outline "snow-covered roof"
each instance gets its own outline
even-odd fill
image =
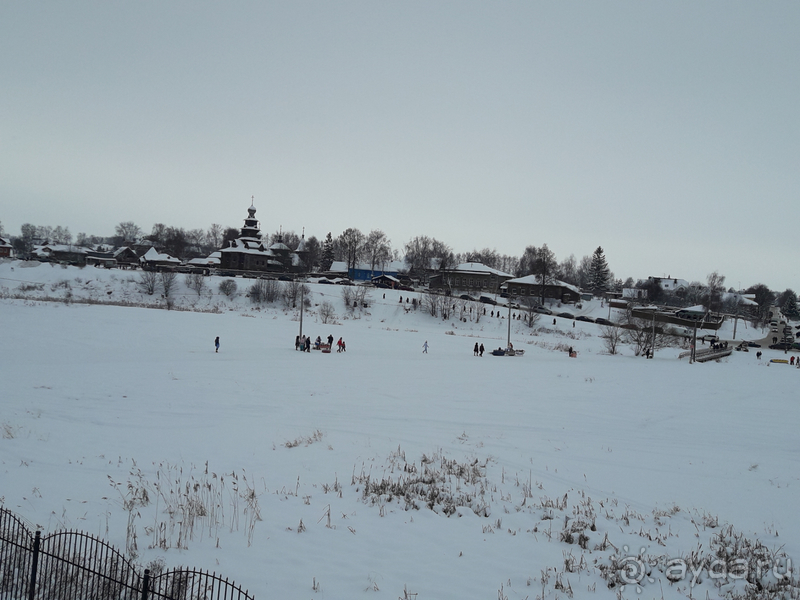
[[[291,249],[285,244],[281,242],[276,242],[269,247],[270,250],[287,251],[291,251]]]
[[[374,268],[368,263],[361,262],[355,266],[355,270],[360,271],[372,271],[376,274],[387,273],[398,273],[407,271],[407,264],[403,261],[390,261],[385,263],[376,264]],[[349,271],[346,261],[333,261],[330,268],[329,267],[328,272],[345,273]]]
[[[189,260],[187,264],[194,266],[216,266],[220,264],[220,259],[212,256],[208,256],[210,257],[202,258],[200,257]]]
[[[504,277],[513,277],[512,275],[487,266],[481,263],[471,262],[469,263],[462,263],[456,266],[453,270],[456,271],[478,273],[485,273],[492,274]]]
[[[722,294],[722,300],[726,302],[729,301],[738,301],[738,304],[745,306],[758,306],[758,303],[742,294],[726,292],[727,293]]]
[[[269,257],[274,257],[275,255],[269,250],[263,250],[259,247],[249,247],[245,245],[238,246],[232,246],[227,248],[223,248],[218,251],[220,254],[220,258],[222,253],[236,253],[258,255]]]
[[[178,259],[167,254],[163,254],[158,252],[154,247],[151,247],[140,259],[141,262],[165,262],[179,264],[181,261]]]
[[[675,291],[681,289],[688,290],[691,284],[687,281],[682,279],[669,277],[651,277],[651,279],[655,280],[664,291]]]
[[[114,250],[113,255],[115,258],[127,250],[132,251],[131,249],[126,246],[123,246]]]
[[[43,245],[35,246],[33,253],[40,256],[46,256],[53,252],[58,252],[80,254],[84,254],[88,251],[84,248],[79,246],[63,244],[45,244]]]
[[[12,247],[12,244],[7,240],[3,238],[0,238],[0,247]]]
[[[541,275],[528,275],[523,277],[508,280],[501,285],[502,289],[506,287],[510,284],[516,284],[541,285]],[[566,288],[578,294],[582,293],[578,287],[559,280],[551,280],[546,284]]]
[[[372,280],[381,278],[390,280],[397,283],[400,283],[400,280],[390,275],[382,274],[372,278],[374,279]]]

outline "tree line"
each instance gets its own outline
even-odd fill
[[[533,275],[546,284],[560,281],[597,294],[634,287],[646,290],[650,302],[679,306],[702,304],[715,311],[736,312],[737,306],[725,306],[722,301],[725,277],[713,272],[704,283],[693,281],[684,295],[677,295],[664,290],[655,279],[641,280],[616,278],[608,266],[602,246],[578,259],[572,254],[560,261],[544,242],[541,246],[528,245],[520,256],[501,254],[489,247],[465,252],[456,252],[443,241],[423,235],[413,237],[399,249],[392,247],[391,241],[383,231],[375,229],[366,234],[355,228],[348,228],[336,237],[329,231],[322,241],[313,235],[303,240],[306,266],[309,271],[328,271],[335,260],[346,263],[348,270],[364,263],[373,271],[383,270],[393,261],[404,260],[411,274],[425,282],[431,272],[448,269],[462,263],[479,263],[516,277]],[[117,247],[141,243],[150,244],[160,251],[184,260],[195,257],[206,256],[240,237],[240,229],[213,223],[206,229],[186,229],[159,223],[154,224],[149,234],[131,220],[116,224],[114,236],[106,237],[78,233],[74,238],[67,227],[38,226],[28,223],[22,225],[20,235],[9,237],[18,255],[29,256],[36,244],[53,243],[98,249],[107,246]],[[746,288],[742,293],[753,294],[758,305],[758,317],[763,320],[770,307],[776,304],[789,316],[798,316],[797,295],[791,288],[777,294],[761,282]],[[263,236],[266,246],[281,242],[294,251],[299,247],[302,237],[293,231],[277,231]],[[0,221],[0,236],[6,235]]]

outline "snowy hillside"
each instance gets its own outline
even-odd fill
[[[172,312],[147,308],[166,304],[160,293],[142,294],[136,272],[0,263],[0,496],[4,506],[44,529],[76,528],[101,536],[146,564],[189,565],[221,572],[261,598],[457,598],[734,597],[756,589],[753,582],[798,598],[797,577],[785,577],[786,561],[800,556],[800,524],[795,514],[800,474],[798,370],[767,361],[784,353],[735,353],[721,362],[691,365],[677,359],[680,348],[659,349],[654,360],[605,353],[596,324],[543,316],[533,329],[514,319],[511,336],[524,357],[472,356],[476,341],[490,350],[506,343],[508,311],[477,316],[478,304],[460,320],[435,318],[411,307],[407,292],[372,290],[367,308],[345,309],[340,286],[313,284],[303,332],[347,341],[346,353],[295,352],[300,313],[279,302],[257,306],[244,296],[249,281],[237,279],[238,295],[221,294],[217,277],[198,295],[178,276]],[[592,300],[577,313],[608,316],[608,307]],[[332,303],[336,318],[323,325],[318,312],[323,302]],[[738,340],[764,336],[740,323]],[[571,360],[564,350],[572,345],[579,355]]]

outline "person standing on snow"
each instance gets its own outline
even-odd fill
[[[478,356],[479,350],[479,345],[477,341],[474,346],[473,356]]]
[[[428,344],[427,340],[426,340],[423,345],[423,353],[427,353],[428,351]]]
[[[479,356],[482,357],[485,349],[484,350],[484,346],[481,342],[479,349]]]
[[[218,352],[220,345],[220,339],[218,335],[215,339],[215,352],[219,353]]]

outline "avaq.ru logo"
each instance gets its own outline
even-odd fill
[[[784,557],[777,557],[772,560],[748,560],[741,558],[727,560],[714,557],[706,557],[698,559],[686,558],[644,557],[646,549],[642,548],[638,556],[630,554],[629,546],[623,546],[623,551],[628,554],[618,562],[623,590],[625,585],[637,585],[637,591],[641,591],[639,586],[646,582],[654,583],[655,579],[651,576],[653,568],[658,568],[670,582],[688,581],[693,588],[706,577],[713,581],[726,582],[737,580],[755,581],[771,575],[778,583],[785,578],[790,579],[792,575],[791,559]]]

